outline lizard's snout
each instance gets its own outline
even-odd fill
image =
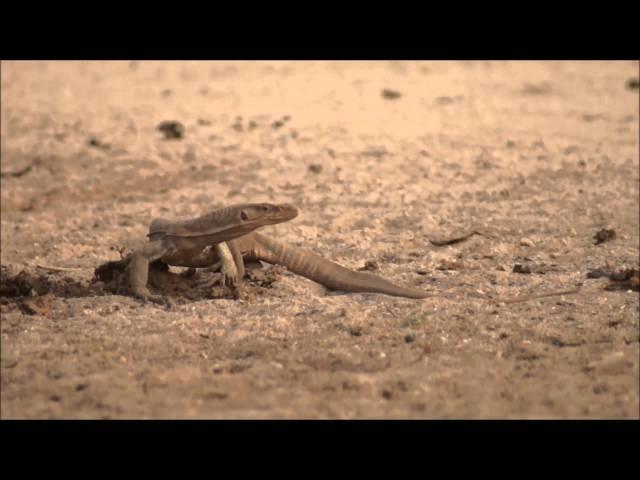
[[[283,215],[287,217],[287,219],[291,219],[296,217],[299,213],[297,208],[291,204],[281,204],[279,205],[278,206],[278,212]]]

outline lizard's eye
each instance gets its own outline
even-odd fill
[[[243,221],[247,221],[249,218],[249,217],[247,213],[245,210],[242,210],[240,214],[241,218]]]

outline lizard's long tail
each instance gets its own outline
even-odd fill
[[[337,264],[318,256],[311,252],[281,242],[255,232],[255,253],[258,258],[269,263],[280,265],[295,273],[321,284],[330,289],[351,292],[370,292],[417,299],[429,297],[433,295],[420,290],[397,286],[378,276],[366,273],[352,271]]]

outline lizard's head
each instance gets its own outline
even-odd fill
[[[259,226],[270,225],[285,222],[295,218],[298,214],[297,208],[289,204],[254,203],[245,205],[238,209],[238,216],[239,223],[249,226]]]
[[[161,219],[154,219],[151,223],[148,236],[153,240],[167,236],[181,238],[201,237],[210,242],[224,242],[249,233],[260,227],[286,222],[298,216],[298,211],[294,206],[287,204],[253,203],[244,203],[229,206],[209,213],[195,219],[184,221],[173,221]]]

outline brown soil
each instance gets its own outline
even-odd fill
[[[610,280],[586,276],[594,270],[639,268],[639,129],[638,90],[628,86],[638,76],[639,62],[178,62],[2,62],[1,156],[1,418],[639,418],[639,295],[631,288],[604,289]],[[248,201],[291,202],[300,208],[298,219],[262,230],[354,269],[367,268],[397,283],[432,291],[436,298],[413,300],[380,295],[327,292],[322,286],[279,269],[252,272],[242,297],[221,289],[200,289],[177,268],[154,272],[152,287],[171,296],[175,304],[171,309],[140,302],[92,279],[95,268],[144,240],[151,217],[189,217],[228,204]],[[510,303],[501,300],[578,288],[580,292]],[[69,268],[55,272],[37,265]]]

